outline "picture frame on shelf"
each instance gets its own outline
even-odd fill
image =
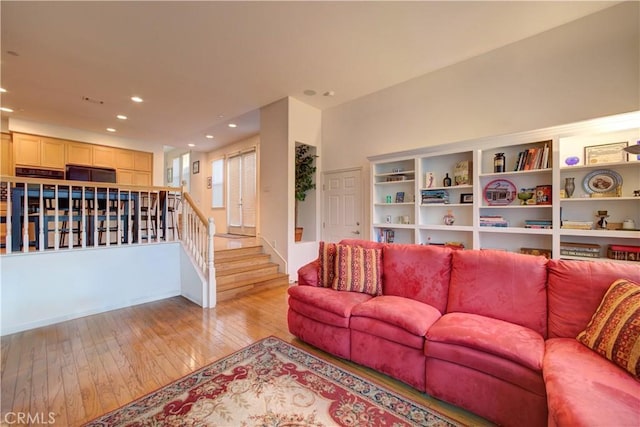
[[[587,146],[584,148],[585,152],[585,165],[597,165],[607,163],[627,162],[627,152],[622,150],[628,146],[628,142],[624,142],[621,142],[591,146]]]
[[[404,203],[404,199],[405,193],[403,192],[397,192],[395,196],[395,203]]]
[[[469,204],[473,203],[473,193],[462,193],[460,196],[460,203],[463,204]]]
[[[198,161],[194,161],[192,165],[192,174],[198,174],[200,169],[200,162]]]

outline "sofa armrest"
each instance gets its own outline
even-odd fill
[[[298,269],[298,285],[303,285],[319,287],[318,275],[320,266],[319,258],[317,259],[305,265],[304,265]]]

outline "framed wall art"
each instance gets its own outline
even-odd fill
[[[607,144],[592,146],[585,146],[585,165],[594,165],[606,163],[610,163],[627,162],[627,152],[623,150],[628,146],[628,142],[619,142],[617,143]]]
[[[200,162],[198,161],[194,161],[192,165],[192,172],[194,175],[199,173],[200,167]]]

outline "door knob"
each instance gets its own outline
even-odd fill
[[[353,234],[359,235],[360,233],[360,232],[356,230],[357,231],[352,231]]]

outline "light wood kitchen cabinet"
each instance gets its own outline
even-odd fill
[[[15,164],[21,166],[44,167],[49,168],[64,169],[65,165],[65,151],[66,145],[65,141],[44,137],[13,133],[14,156]]]
[[[110,147],[101,146],[95,145],[97,146],[93,146],[93,166],[99,167],[112,168],[116,167],[116,155],[117,149]]]
[[[150,186],[152,185],[152,180],[151,173],[142,171],[129,170],[117,169],[117,184],[131,185]]]
[[[13,156],[13,151],[12,140],[11,135],[3,133],[1,136],[0,149],[0,175],[14,175]]]
[[[134,154],[134,169],[138,171],[143,171],[150,172],[152,171],[153,155],[152,153],[142,152],[137,152],[137,150]]]
[[[91,144],[69,142],[67,146],[67,164],[90,166],[93,164],[93,152]]]
[[[116,169],[125,169],[132,170],[134,169],[134,163],[135,165],[133,151],[124,149],[117,149],[115,154],[116,158]]]

